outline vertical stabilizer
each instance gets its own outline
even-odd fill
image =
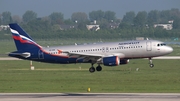
[[[37,48],[41,48],[41,46],[39,45],[34,41],[33,40],[19,25],[15,23],[11,24],[9,24],[11,33],[12,33],[12,36],[14,40],[16,47],[18,51],[23,50],[25,50]]]

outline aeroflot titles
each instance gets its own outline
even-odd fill
[[[139,44],[141,42],[126,42],[124,43],[120,43],[117,45],[128,45],[135,44]]]

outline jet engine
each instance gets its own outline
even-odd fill
[[[121,59],[117,56],[112,56],[110,57],[105,57],[101,60],[103,60],[103,64],[106,66],[116,66],[126,64],[130,61],[128,59],[124,59],[120,60]]]
[[[106,66],[118,66],[120,64],[120,60],[118,56],[112,56],[110,57],[104,57],[103,60],[103,64]]]

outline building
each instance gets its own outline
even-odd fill
[[[60,25],[60,30],[66,30],[73,29],[77,29],[77,25]]]
[[[108,28],[113,29],[114,29],[118,28],[120,23],[109,23],[108,26]]]
[[[0,25],[0,31],[5,30],[7,30],[9,27],[9,25]]]
[[[86,25],[86,26],[88,30],[92,30],[96,31],[100,29],[99,25]]]
[[[173,29],[173,25],[171,24],[154,24],[154,28],[158,27],[162,27],[164,29],[168,30],[172,30]]]
[[[172,30],[173,28],[173,20],[168,21],[168,24],[154,24],[154,28],[158,27],[162,27],[164,29],[168,30]]]

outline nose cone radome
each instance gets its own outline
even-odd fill
[[[166,51],[168,54],[172,52],[173,52],[173,48],[172,47],[168,47],[167,46]]]

